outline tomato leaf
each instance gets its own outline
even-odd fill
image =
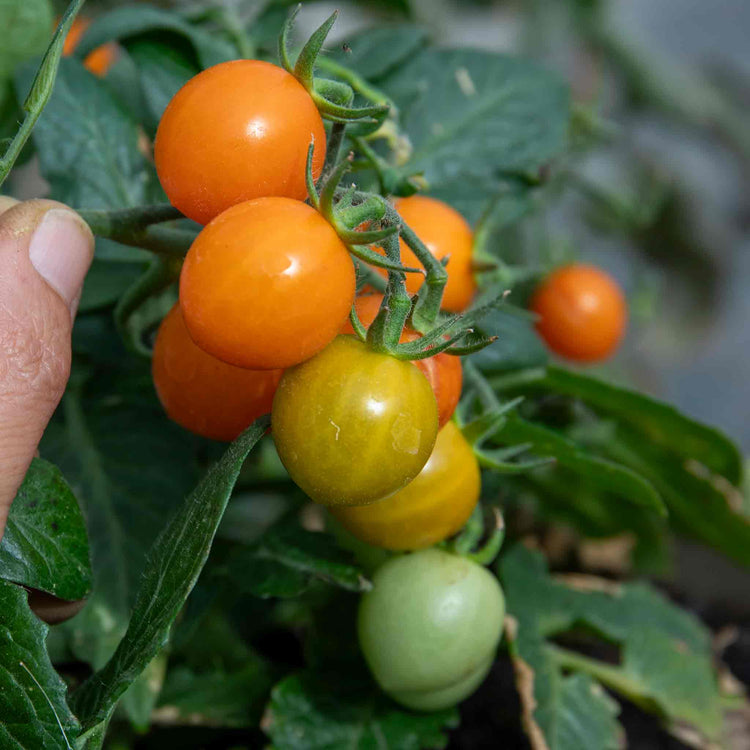
[[[144,4],[116,8],[95,20],[87,30],[76,49],[76,54],[80,59],[101,45],[111,41],[119,41],[127,45],[129,39],[148,33],[157,32],[162,37],[171,32],[187,41],[192,47],[201,67],[205,68],[237,57],[237,51],[232,44],[216,34],[211,34],[186,22],[178,14]]]
[[[48,462],[35,457],[11,506],[6,528],[0,544],[0,578],[47,592],[65,600],[76,600],[87,596],[91,586],[91,569],[86,526],[76,499],[59,469]]]
[[[274,687],[262,726],[272,740],[275,750],[328,750],[345,747],[351,750],[368,750],[373,747],[386,747],[390,750],[427,750],[443,748],[448,744],[445,730],[457,726],[459,713],[454,709],[424,714],[408,713],[384,696],[370,680],[337,672],[326,679],[324,675],[299,674],[288,677]]]
[[[497,336],[497,340],[482,350],[470,356],[470,361],[488,376],[521,369],[543,367],[548,361],[547,350],[535,331],[531,320],[513,313],[501,310],[495,310],[488,313],[476,327],[480,332],[488,336]]]
[[[244,460],[268,427],[269,418],[260,418],[233,443],[213,466],[162,531],[151,548],[126,633],[110,660],[78,689],[73,696],[76,712],[84,728],[89,729],[110,717],[120,697],[163,647],[168,639],[173,622],[185,602],[206,562],[218,526]]]
[[[350,555],[342,550],[330,535],[320,532],[305,531],[297,523],[279,523],[268,531],[256,545],[235,552],[228,564],[229,574],[238,588],[259,597],[290,597],[299,595],[315,580],[321,580],[351,591],[368,591],[371,585],[360,569],[351,563]]]
[[[33,141],[38,153],[42,175],[51,185],[51,196],[74,207],[101,208],[127,207],[148,203],[158,194],[155,171],[138,148],[138,128],[110,92],[105,84],[86,70],[78,60],[64,57],[60,62],[54,91],[32,134]],[[34,67],[24,66],[17,73],[15,80],[17,90],[22,93],[28,90],[35,72]]]
[[[45,646],[45,641],[49,628],[33,615],[28,605],[26,590],[7,581],[0,581],[0,695],[0,746],[9,750],[23,750],[27,748],[43,748],[70,750],[78,733],[78,724],[66,702],[66,685],[51,665]]]
[[[620,747],[614,709],[601,690],[601,684],[656,714],[668,726],[690,726],[707,739],[716,740],[722,731],[722,712],[717,680],[713,670],[710,634],[692,615],[682,611],[646,584],[615,584],[588,576],[549,577],[543,556],[518,545],[503,558],[500,570],[511,618],[509,641],[525,715],[526,732],[543,736],[550,750]],[[621,659],[617,666],[548,642],[583,624],[608,641],[620,645]],[[586,677],[572,684],[567,672]]]
[[[569,115],[569,96],[567,88],[559,78],[530,62],[502,55],[473,50],[429,49],[414,57],[379,85],[394,99],[401,112],[401,121],[414,148],[407,165],[410,171],[422,171],[431,189],[438,189],[448,181],[455,183],[462,175],[466,181],[506,173],[532,173],[564,149]]]
[[[53,23],[53,12],[49,0],[25,0],[21,4],[15,0],[0,0],[0,27],[3,31],[3,42],[0,46],[0,79],[9,76],[17,65],[32,57],[43,53],[48,45]]]

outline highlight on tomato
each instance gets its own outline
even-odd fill
[[[178,91],[165,110],[157,130],[154,153],[158,176],[170,202],[187,216],[202,224],[206,224],[231,206],[255,198],[277,196],[303,200],[307,197],[305,176],[307,152],[312,141],[315,145],[312,163],[313,175],[317,178],[322,168],[326,147],[326,137],[322,119],[311,96],[298,80],[279,66],[259,60],[236,60],[213,66],[195,76]]]
[[[467,521],[479,499],[481,487],[480,468],[471,447],[454,422],[449,422],[440,430],[432,453],[419,475],[402,489],[387,498],[365,506],[343,506],[329,508],[332,515],[353,536],[368,544],[396,551],[416,550],[428,547],[446,539],[459,531]]]
[[[326,219],[308,204],[287,198],[268,197],[245,202],[228,209],[203,229],[187,253],[180,277],[180,304],[190,336],[204,351],[230,364],[250,369],[275,369],[289,367],[310,358],[333,340],[349,314],[355,293],[355,270],[347,249]]]
[[[304,363],[286,370],[279,384],[272,407],[272,435],[280,458],[293,480],[313,501],[325,505],[362,505],[381,499],[399,490],[420,473],[432,452],[438,432],[437,406],[431,387],[422,373],[410,363],[374,351],[354,336],[339,336],[321,352]]]
[[[461,312],[469,307],[477,289],[472,267],[473,235],[472,229],[460,213],[447,204],[434,198],[421,195],[416,195],[406,198],[398,199],[394,205],[398,213],[436,258],[441,259],[450,256],[446,268],[448,280],[444,290],[442,308],[452,312]],[[404,266],[420,268],[421,264],[409,246],[401,238],[400,243],[401,260]],[[415,273],[407,273],[406,278],[407,289],[411,295],[417,293],[425,276]]]
[[[413,361],[414,365],[423,373],[432,386],[438,405],[439,426],[442,428],[451,418],[461,397],[463,379],[463,375],[460,357],[442,353],[431,357]],[[378,294],[368,294],[357,297],[355,307],[360,322],[368,329],[378,312],[384,296]],[[413,341],[419,338],[419,334],[407,326],[401,337],[401,342]],[[349,318],[341,329],[341,333],[354,334]]]
[[[623,338],[627,324],[628,313],[626,300],[617,282],[602,270],[591,265],[573,264],[559,268],[548,276],[535,291],[530,302],[530,309],[539,316],[537,330],[552,351],[571,360],[582,362],[596,362],[606,359],[614,353]]]
[[[157,394],[168,416],[183,427],[195,433],[214,440],[232,441],[259,416],[270,412],[274,393],[282,374],[281,370],[254,371],[236,367],[216,359],[199,348],[189,336],[179,305],[175,304],[160,325],[155,342],[152,363],[152,375]]]
[[[505,610],[504,596],[498,581],[487,569],[465,558],[433,548],[393,557],[376,570],[372,578],[373,588],[361,597],[358,616],[358,633],[361,650],[377,683],[394,700],[411,709],[422,711],[435,711],[455,705],[473,693],[489,672],[501,637]]]

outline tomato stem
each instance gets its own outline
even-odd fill
[[[330,132],[328,136],[326,152],[324,163],[318,183],[319,187],[323,185],[330,177],[334,172],[343,140],[345,135],[346,123],[334,122],[331,126]]]

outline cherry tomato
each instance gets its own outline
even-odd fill
[[[460,399],[462,388],[462,370],[460,357],[441,353],[431,357],[412,362],[424,374],[432,386],[438,405],[439,424],[441,428],[450,420]],[[360,321],[368,328],[376,316],[383,298],[381,294],[366,294],[358,297],[355,301],[355,307]],[[413,329],[406,327],[400,341],[413,341],[420,337]],[[348,318],[340,333],[355,334]]]
[[[402,489],[387,498],[365,506],[331,508],[331,512],[344,528],[361,541],[391,550],[413,550],[428,547],[449,537],[459,531],[471,514],[479,499],[481,485],[479,465],[471,447],[454,422],[448,422],[439,433],[432,454],[419,475]]]
[[[472,267],[473,234],[471,228],[462,216],[450,206],[436,199],[418,195],[396,200],[395,207],[403,219],[438,260],[450,255],[447,267],[448,277],[442,302],[442,309],[460,313],[469,306],[476,290]],[[401,261],[406,266],[418,268],[422,265],[404,241],[400,240]],[[421,274],[409,273],[406,277],[407,290],[412,294],[418,291],[424,278]],[[379,269],[384,276],[385,270]]]
[[[281,370],[252,371],[229,365],[207,354],[194,343],[188,334],[179,305],[174,305],[160,326],[155,343],[152,364],[153,380],[159,399],[170,418],[190,431],[211,439],[226,441],[232,441],[259,416],[269,413],[276,388],[282,374]]]
[[[307,359],[325,347],[337,334],[350,311],[355,291],[355,272],[349,253],[331,225],[314,209],[304,203],[287,198],[269,197],[245,202],[228,209],[201,231],[186,256],[180,279],[180,302],[187,327],[195,343],[208,353],[230,364],[251,369],[276,369],[291,366]]]
[[[561,268],[549,275],[536,290],[531,300],[530,309],[538,315],[537,330],[553,352],[575,361],[592,362],[605,359],[615,351],[624,334],[628,316],[625,298],[615,280],[599,269],[588,265],[570,265]]]
[[[326,505],[361,505],[381,499],[400,489],[419,474],[432,452],[438,432],[436,401],[427,380],[412,364],[374,351],[353,336],[340,336],[315,357],[285,372],[280,382],[272,407],[272,433],[279,456],[291,477],[313,501]]]
[[[118,55],[118,47],[113,41],[95,49],[84,58],[84,65],[92,74],[102,77],[108,72]],[[64,41],[63,48],[63,55],[70,56],[78,45],[84,33],[91,23],[90,19],[78,17],[74,21]]]
[[[433,711],[455,705],[473,692],[483,680],[491,666],[502,634],[505,606],[503,592],[495,577],[484,568],[469,560],[432,548],[411,554],[394,557],[381,566],[373,576],[373,589],[362,596],[359,609],[358,626],[360,647],[375,679],[383,690],[399,703],[416,710]]]
[[[322,168],[326,146],[324,126],[315,104],[303,85],[282,68],[263,61],[237,60],[216,65],[195,76],[178,91],[163,114],[155,140],[155,162],[160,181],[172,204],[195,221],[205,224],[231,206],[250,199],[269,196],[280,196],[302,200],[306,198],[305,166],[309,145],[314,140],[313,174],[317,176]]]

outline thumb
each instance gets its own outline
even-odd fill
[[[37,200],[20,203],[0,196],[0,538],[5,526],[10,505],[34,455],[43,432],[63,393],[70,370],[72,321],[79,301],[84,278],[93,257],[93,237],[89,228],[75,212],[58,202]]]

